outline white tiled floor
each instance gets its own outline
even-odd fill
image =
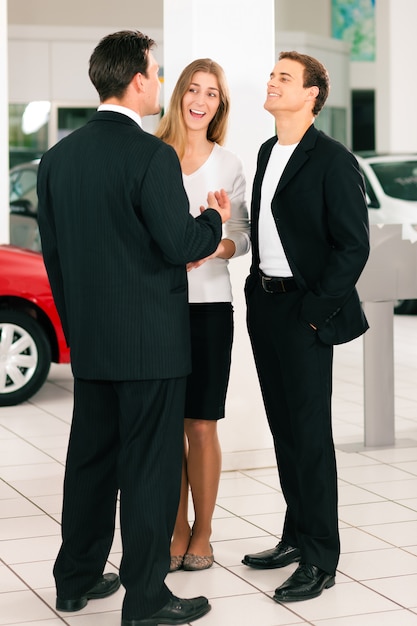
[[[176,595],[187,597],[203,594],[210,598],[213,610],[198,622],[202,626],[276,626],[310,624],[321,626],[417,626],[417,320],[416,316],[394,318],[396,445],[388,448],[371,449],[363,447],[362,339],[336,348],[334,386],[334,430],[337,452],[340,492],[340,521],[342,552],[335,586],[314,600],[282,606],[271,600],[272,591],[291,573],[295,566],[273,571],[256,571],[241,565],[242,554],[272,547],[281,528],[284,509],[275,467],[223,473],[215,515],[213,541],[216,562],[212,569],[201,572],[179,572],[169,575],[168,584]],[[20,406],[0,409],[0,625],[53,626],[118,626],[123,590],[108,599],[90,602],[86,608],[76,614],[59,614],[54,610],[55,593],[51,570],[60,542],[60,513],[63,472],[72,401],[72,382],[68,366],[54,366],[44,387],[31,401]],[[117,535],[109,560],[109,570],[117,570],[121,554],[120,540]]]

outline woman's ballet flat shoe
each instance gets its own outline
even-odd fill
[[[181,556],[171,556],[170,567],[169,572],[172,572],[180,570],[183,566],[184,559],[184,555],[179,555]]]
[[[188,553],[185,554],[182,565],[183,569],[187,571],[193,571],[204,570],[210,568],[213,564],[214,560],[213,549],[211,548],[213,553],[209,556],[200,556]]]

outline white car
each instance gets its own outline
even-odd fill
[[[417,154],[407,154],[395,155],[368,153],[355,154],[361,167],[365,180],[368,204],[369,220],[371,224],[403,224],[403,237],[415,242],[417,241]],[[398,300],[395,305],[395,314],[408,314],[417,313],[417,300]]]

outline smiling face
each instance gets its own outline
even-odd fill
[[[314,105],[314,101],[318,91],[318,87],[304,87],[304,67],[300,62],[285,58],[277,62],[270,76],[270,79],[267,84],[267,97],[264,106],[265,109],[275,116],[281,113],[296,113],[301,111],[305,111],[311,113]]]
[[[185,124],[188,130],[207,130],[210,123],[216,114],[220,104],[220,92],[217,79],[213,74],[201,71],[197,71],[192,77],[191,82],[187,90],[182,99],[182,113]]]

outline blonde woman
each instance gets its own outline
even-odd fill
[[[156,133],[158,137],[174,147],[180,160],[184,184],[190,203],[190,212],[197,217],[209,190],[224,188],[228,194],[231,202],[231,217],[224,228],[223,238],[214,254],[188,266],[188,273],[193,372],[188,379],[186,396],[183,476],[180,502],[171,547],[171,571],[208,569],[213,564],[214,556],[210,542],[212,518],[215,506],[221,470],[221,452],[217,431],[217,421],[225,416],[225,401],[229,377],[233,331],[232,292],[227,260],[248,253],[250,246],[249,232],[250,228],[245,198],[245,179],[241,161],[235,154],[224,148],[230,105],[229,93],[223,69],[211,59],[198,59],[189,64],[182,72],[174,89],[168,111],[161,121]],[[188,490],[191,489],[194,511],[194,521],[191,528],[188,519]]]

